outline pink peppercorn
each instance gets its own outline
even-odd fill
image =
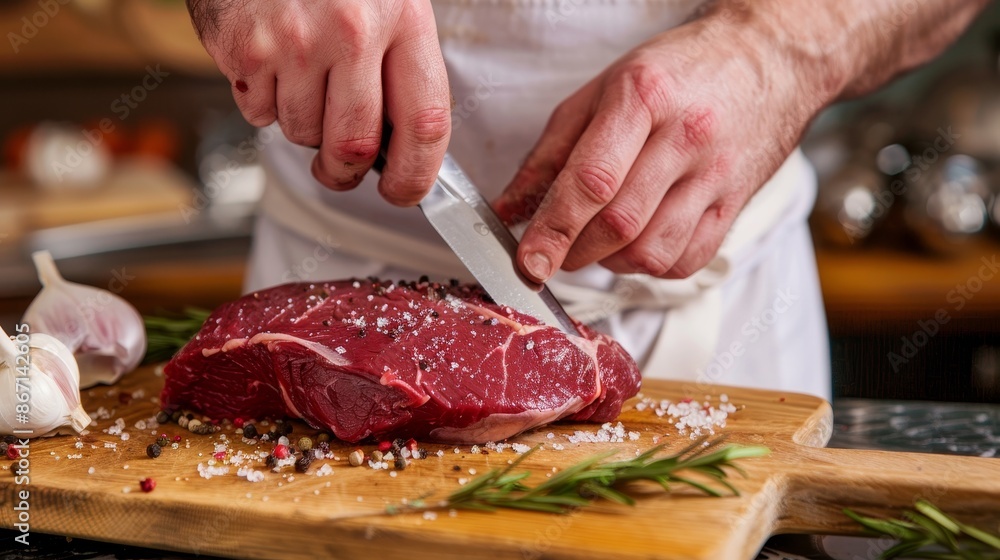
[[[239,429],[243,428],[243,427],[245,423],[244,419],[238,417],[233,420],[233,424],[235,428]]]
[[[215,453],[214,454],[213,456],[216,460],[221,461],[225,459],[225,453],[224,451],[220,451]]]
[[[12,444],[7,447],[6,455],[9,460],[16,460],[19,456],[18,448]]]
[[[385,453],[390,451],[392,447],[392,443],[389,441],[381,441],[378,445],[378,449],[380,452]]]
[[[151,492],[155,489],[156,485],[156,481],[151,478],[146,478],[140,481],[140,487],[142,491],[146,493]]]
[[[183,438],[179,435],[175,435],[173,439],[173,442],[177,442],[179,443],[182,439]]]
[[[408,450],[412,451],[416,451],[418,447],[418,442],[413,438],[411,438],[406,441],[405,446]]]
[[[286,459],[289,455],[289,450],[287,446],[282,444],[279,444],[274,447],[273,454],[277,459]]]

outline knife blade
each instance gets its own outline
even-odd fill
[[[579,332],[556,298],[545,285],[536,283],[525,277],[516,266],[515,258],[517,253],[518,242],[450,154],[446,154],[434,185],[418,205],[429,222],[494,301],[532,316],[569,334],[580,336]],[[384,168],[386,149],[391,131],[386,122],[381,151],[372,168],[381,173]]]

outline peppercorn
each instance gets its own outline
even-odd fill
[[[286,459],[291,454],[287,446],[282,444],[277,444],[273,449],[272,453],[276,458],[281,459]]]
[[[300,451],[308,451],[312,449],[313,443],[311,439],[303,436],[298,440],[297,445]]]
[[[16,441],[15,437],[12,435],[7,435],[3,437],[3,442],[8,444],[9,445],[13,445]]]
[[[461,471],[461,467],[459,465],[455,465],[451,468],[454,472],[458,472]]]
[[[367,334],[367,332],[365,328],[361,328],[358,333],[358,338],[365,338]]]
[[[359,466],[363,464],[364,458],[364,454],[360,449],[356,449],[349,454],[348,459],[351,466]]]
[[[9,445],[5,442],[0,442],[0,455],[6,455]]]
[[[265,458],[265,463],[268,468],[273,469],[277,467],[277,463],[278,459],[273,455],[268,455],[266,459]]]
[[[179,435],[175,435],[173,439],[173,442],[180,443],[178,442],[182,441],[182,437]]]
[[[296,472],[302,473],[306,473],[311,464],[312,460],[311,455],[306,454],[301,457],[295,462],[295,468]]]
[[[149,458],[154,459],[160,456],[161,452],[161,447],[158,443],[154,443],[149,445],[146,449],[146,453]]]
[[[317,437],[317,441],[321,443],[328,442],[330,441],[330,436],[328,433],[322,432],[324,433],[320,433]]]
[[[418,448],[416,452],[419,459],[426,459],[427,457],[427,450],[424,448]]]
[[[18,458],[19,454],[17,446],[10,444],[6,451],[6,457],[12,461]]]
[[[422,360],[420,360],[418,366],[419,364],[420,369],[425,371],[429,369],[429,365],[426,361]]]
[[[191,430],[192,432],[199,435],[206,435],[214,432],[214,427],[209,424],[201,423]],[[190,423],[189,428],[190,430]]]
[[[147,493],[151,492],[155,489],[156,485],[156,481],[151,478],[146,478],[140,481],[140,487],[143,492]]]
[[[393,450],[397,452],[401,450],[406,444],[406,440],[402,438],[397,438],[392,441],[392,446]]]
[[[158,424],[164,424],[168,422],[171,418],[171,416],[168,412],[164,410],[160,410],[157,414],[155,419]]]
[[[159,446],[161,447],[165,447],[169,445],[169,439],[167,435],[165,434],[161,434],[157,439],[155,443]]]
[[[256,428],[254,424],[245,424],[243,428],[243,436],[248,439],[256,439],[258,435]]]
[[[244,427],[245,423],[245,422],[241,417],[237,417],[233,420],[233,424],[235,428],[240,429]]]
[[[204,424],[200,420],[196,419],[190,419],[187,423],[187,429],[192,432],[196,432]]]
[[[405,458],[401,455],[396,455],[394,458],[394,466],[396,470],[404,470],[407,464]]]
[[[178,425],[182,428],[188,428],[190,420],[185,416],[180,416],[177,421]]]
[[[178,423],[180,418],[183,416],[181,412],[181,411],[178,410],[173,412],[170,415],[170,420],[176,423]]]
[[[383,453],[389,451],[392,447],[392,442],[388,440],[386,440],[379,442],[378,449],[378,450]]]
[[[318,448],[321,452],[325,454],[329,452],[330,448],[329,442],[324,441],[318,443]]]
[[[372,461],[377,463],[382,461],[383,459],[383,454],[382,452],[378,450],[374,450],[371,454],[371,459]]]

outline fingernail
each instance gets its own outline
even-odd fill
[[[543,282],[550,277],[552,265],[550,259],[543,253],[534,252],[527,255],[524,262],[526,268],[530,275]]]

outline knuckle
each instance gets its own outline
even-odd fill
[[[328,148],[329,155],[338,161],[349,163],[366,163],[374,160],[379,152],[381,143],[381,139],[376,136],[364,136],[344,139],[336,139],[331,142]]]
[[[626,209],[619,206],[609,206],[597,214],[597,218],[599,221],[599,227],[610,241],[620,244],[630,242],[636,239],[642,231],[642,225],[636,215]]]
[[[334,35],[340,47],[348,54],[357,55],[365,52],[369,47],[372,36],[372,28],[367,9],[359,5],[355,6],[350,3],[345,3],[346,5],[341,9],[340,16],[334,24]]]
[[[412,138],[413,142],[419,145],[433,145],[446,144],[449,140],[451,129],[451,113],[447,108],[435,107],[421,110],[410,116],[404,124]]]
[[[620,183],[614,172],[613,167],[606,162],[595,161],[586,163],[578,167],[573,174],[574,179],[581,191],[587,198],[590,203],[603,206],[611,202],[617,192]]]
[[[670,83],[668,78],[658,65],[649,61],[638,59],[628,66],[625,71],[626,86],[642,105],[655,114],[662,113],[664,109],[670,105]]]
[[[568,251],[573,244],[575,237],[573,234],[572,227],[567,224],[558,222],[539,223],[539,231],[547,244],[557,251],[564,253]]]
[[[627,265],[633,270],[639,273],[651,276],[658,277],[665,275],[671,268],[672,262],[664,253],[652,250],[647,247],[637,247],[628,249],[624,252],[623,257]]]
[[[710,146],[715,139],[716,117],[713,110],[707,107],[694,107],[685,111],[681,119],[681,124],[683,131],[683,140],[686,147],[693,150],[701,150]]]

